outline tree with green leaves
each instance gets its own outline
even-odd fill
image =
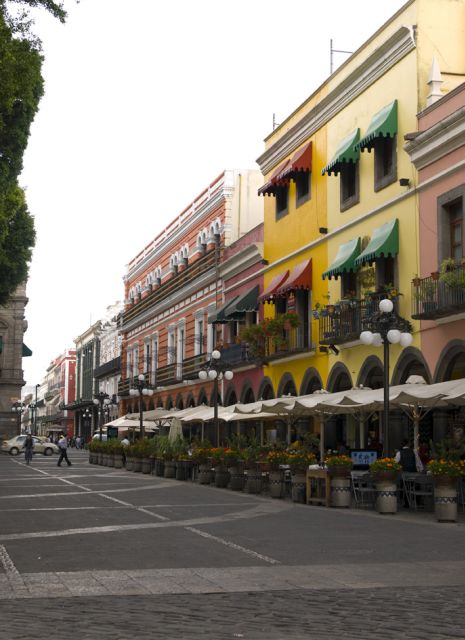
[[[26,280],[35,239],[34,223],[27,207],[25,195],[18,183],[31,126],[43,94],[41,42],[32,32],[33,20],[28,12],[32,8],[43,8],[63,22],[67,16],[62,3],[49,0],[0,0],[0,304],[5,304],[18,286]]]

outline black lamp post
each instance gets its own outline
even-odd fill
[[[20,401],[16,401],[12,406],[12,411],[16,413],[17,414],[18,428],[18,433],[20,436],[21,432],[21,428],[22,416],[25,410],[25,405]]]
[[[129,390],[129,394],[134,397],[139,397],[139,417],[140,437],[142,440],[145,436],[145,430],[143,422],[143,408],[142,395],[150,396],[154,394],[154,390],[151,385],[146,383],[144,374],[140,374],[137,378],[137,380],[133,383],[133,387]]]
[[[389,350],[390,344],[399,344],[403,347],[409,347],[413,340],[412,333],[412,326],[409,321],[399,316],[395,310],[392,300],[388,299],[384,299],[379,302],[379,311],[374,312],[372,315],[362,320],[363,330],[360,335],[361,342],[366,345],[383,346],[383,385],[384,389],[383,404],[383,447],[384,455],[389,455]]]
[[[91,423],[93,411],[88,407],[86,407],[86,408],[82,410],[82,419],[83,423],[88,422],[89,426],[89,435],[91,435]],[[83,438],[85,434],[82,433],[82,426],[80,435],[82,439]]]
[[[104,406],[110,403],[109,395],[102,391],[100,391],[94,395],[94,399],[93,401],[96,406],[98,406],[99,426],[99,440],[102,441],[102,431],[104,411]]]
[[[204,381],[208,379],[214,381],[214,388],[213,393],[214,401],[213,405],[214,411],[214,424],[216,435],[216,446],[219,447],[220,437],[219,430],[218,407],[218,382],[224,379],[231,380],[234,375],[230,369],[229,371],[228,364],[222,359],[220,350],[215,349],[212,352],[210,359],[199,372],[199,378]]]
[[[35,385],[35,398],[34,402],[30,403],[29,408],[31,409],[32,413],[32,433],[37,436],[37,412],[38,404],[37,395],[37,391],[40,386],[40,384],[36,384],[38,385]]]

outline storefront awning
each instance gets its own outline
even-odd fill
[[[312,286],[312,262],[311,258],[302,262],[295,266],[289,277],[279,289],[276,294],[281,295],[300,289],[309,290]]]
[[[333,276],[337,277],[343,273],[357,270],[355,262],[360,253],[360,238],[356,238],[344,244],[340,245],[335,259],[328,270],[321,275],[323,279],[327,278],[331,279]]]
[[[370,263],[374,261],[378,258],[391,256],[392,257],[397,256],[399,249],[399,240],[398,219],[394,219],[378,228],[374,230],[370,241],[368,245],[355,261],[356,266],[360,266],[366,263]]]
[[[260,302],[264,302],[273,298],[276,294],[279,288],[282,286],[289,275],[289,270],[287,270],[279,274],[274,277],[264,292],[260,295],[258,299]]]
[[[32,352],[23,342],[22,347],[22,357],[28,357],[32,356]]]
[[[288,179],[285,174],[287,169],[290,164],[290,159],[288,159],[280,165],[276,169],[271,176],[268,182],[258,189],[258,195],[275,195],[277,187],[288,183]]]
[[[322,175],[326,173],[330,176],[332,172],[336,176],[341,170],[342,166],[346,163],[352,162],[356,163],[359,159],[360,152],[359,147],[355,148],[360,138],[360,129],[358,128],[353,131],[341,141],[332,159],[321,171]]]
[[[380,137],[389,137],[393,138],[397,132],[397,100],[395,100],[387,105],[376,114],[373,116],[365,136],[357,143],[356,147],[362,151],[366,149],[370,152],[376,139]]]
[[[225,315],[226,310],[237,300],[238,296],[235,297],[227,301],[221,306],[216,309],[212,314],[208,316],[208,323],[211,324],[224,323],[228,322],[228,321]]]
[[[243,318],[246,312],[256,311],[258,308],[259,285],[256,286],[248,290],[237,298],[235,302],[228,307],[225,313],[227,320],[239,320]]]
[[[297,151],[292,157],[288,165],[283,174],[283,177],[287,177],[292,180],[298,172],[312,172],[312,142],[309,142]]]

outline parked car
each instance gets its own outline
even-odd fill
[[[100,436],[99,431],[92,436],[92,440],[100,440]],[[102,433],[102,441],[106,442],[107,440],[107,433],[103,432]]]
[[[8,453],[11,455],[15,456],[22,452],[26,435],[19,435],[7,440],[3,441],[1,447],[2,452]],[[59,449],[57,445],[49,442],[44,438],[33,436],[34,446],[33,453],[41,453],[47,456],[51,455],[54,453],[59,453]]]

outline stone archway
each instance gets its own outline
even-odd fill
[[[453,340],[448,343],[439,356],[434,378],[435,382],[441,382],[456,379],[465,378],[465,340]]]
[[[186,401],[186,407],[188,408],[195,407],[195,401],[194,397],[192,393],[189,393],[189,394]]]
[[[181,394],[178,394],[176,398],[176,409],[179,410],[183,410],[184,408],[184,404],[183,399]]]
[[[342,391],[351,389],[353,385],[351,375],[347,367],[342,362],[337,362],[332,368],[330,374],[328,378],[327,389],[328,391],[333,392]]]
[[[157,408],[163,408],[163,401],[160,397],[157,401]]]
[[[278,386],[278,391],[277,395],[278,397],[290,395],[293,396],[297,396],[297,388],[293,377],[291,373],[287,372],[283,374],[283,375]]]
[[[384,384],[383,375],[383,364],[378,356],[373,356],[373,355],[366,358],[360,370],[357,382],[357,386],[361,386],[368,387],[372,389],[377,389],[382,388]]]
[[[255,402],[255,397],[251,386],[249,383],[245,383],[242,389],[241,396],[241,403],[246,404],[252,403]]]
[[[203,404],[204,405],[208,405],[208,401],[206,393],[204,389],[202,388],[199,393],[197,405],[199,406]]]
[[[171,410],[173,407],[173,402],[171,396],[169,396],[166,402],[166,408],[167,410]]]
[[[391,385],[405,384],[410,375],[417,375],[421,376],[425,379],[426,383],[430,384],[432,379],[428,366],[420,350],[413,347],[408,347],[403,350],[394,368],[391,380]]]
[[[234,405],[238,402],[236,392],[234,386],[229,386],[225,394],[225,398],[224,403],[225,406],[230,406]]]
[[[258,399],[265,400],[272,399],[275,397],[272,383],[269,377],[265,376],[262,380],[260,385],[258,391],[257,395]]]
[[[313,367],[308,368],[303,377],[300,389],[300,395],[305,395],[313,393],[315,391],[323,388],[323,383],[320,375],[318,371]]]

